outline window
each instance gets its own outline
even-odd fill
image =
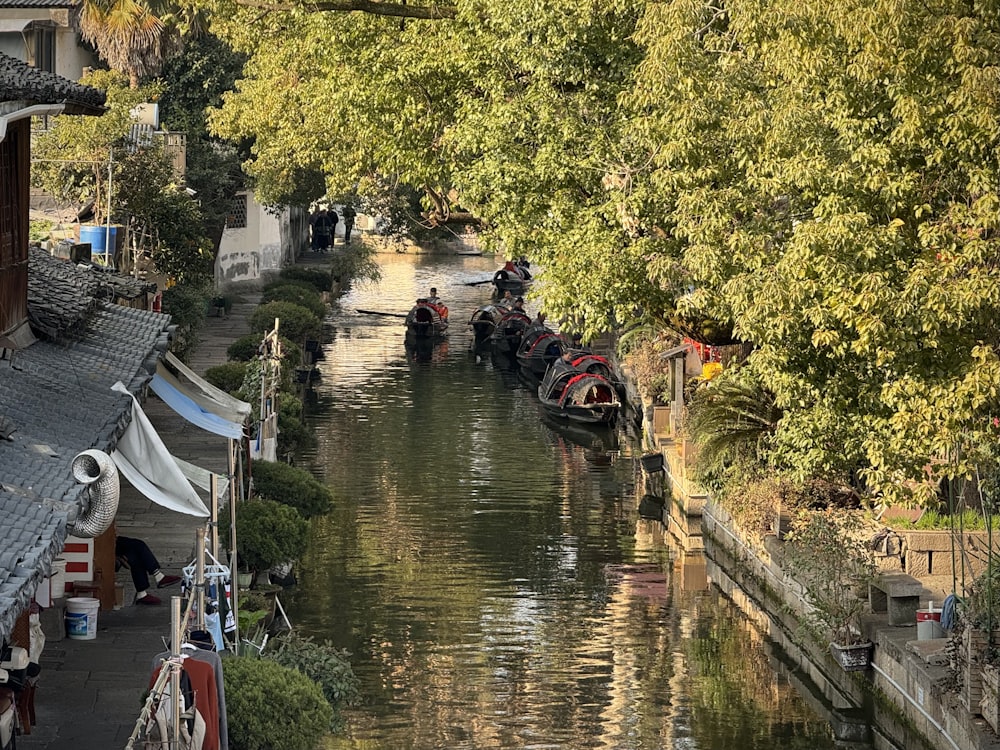
[[[34,26],[34,68],[55,73],[55,34],[54,29],[44,27]]]
[[[234,197],[226,223],[226,228],[247,228],[247,194],[239,194]]]

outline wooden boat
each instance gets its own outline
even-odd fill
[[[509,312],[508,308],[492,304],[480,306],[472,315],[470,321],[470,325],[473,329],[474,341],[476,345],[483,343],[490,340],[497,326],[505,314]]]
[[[621,405],[613,385],[601,375],[579,371],[569,363],[559,358],[549,368],[538,390],[538,396],[543,407],[552,415],[585,423],[600,424],[610,424],[615,420]]]
[[[508,261],[505,266],[494,274],[492,281],[497,295],[502,296],[503,292],[508,290],[515,294],[523,294],[532,281],[532,277],[528,267],[528,262],[524,260],[518,261]]]
[[[417,338],[430,338],[443,336],[447,334],[448,326],[448,310],[446,306],[431,302],[421,297],[407,315],[405,321],[407,336]]]
[[[531,319],[523,312],[512,310],[505,313],[496,325],[491,338],[492,348],[496,353],[510,357],[514,357],[520,345],[523,334],[531,325]]]
[[[545,375],[550,365],[563,355],[564,345],[559,336],[550,329],[542,325],[532,325],[523,334],[517,353],[517,358],[520,368],[527,374],[541,380]]]
[[[571,357],[568,361],[577,371],[600,375],[611,383],[620,399],[624,401],[625,385],[623,380],[617,370],[608,358],[595,354],[588,349],[571,349],[567,350]]]

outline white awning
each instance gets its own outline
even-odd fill
[[[210,492],[212,472],[190,463],[174,456],[173,458],[179,468],[186,478],[193,484],[206,492]],[[220,502],[224,503],[228,497],[229,481],[228,477],[224,475],[216,474],[217,480],[217,495]]]
[[[111,389],[130,396],[133,402],[131,423],[119,440],[111,456],[119,470],[138,491],[157,504],[184,514],[208,518],[210,512],[182,472],[175,459],[167,449],[137,400],[121,382],[117,382]]]
[[[171,352],[167,352],[158,364],[156,372],[204,409],[217,415],[228,421],[242,424],[251,413],[252,405],[237,398],[213,385],[192,371]]]
[[[158,372],[149,383],[151,389],[172,409],[189,422],[214,434],[233,439],[241,439],[243,435],[243,423],[228,420],[205,408],[195,401],[187,390],[171,375]],[[174,382],[168,382],[168,378]]]

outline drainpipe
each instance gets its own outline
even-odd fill
[[[949,743],[956,750],[962,750],[945,730],[920,704],[915,701],[911,695],[883,670],[876,664],[872,661],[871,668],[883,677],[912,705],[919,710],[926,719]]]
[[[72,524],[70,531],[73,535],[84,538],[97,537],[111,526],[117,512],[119,501],[120,485],[117,467],[108,454],[98,450],[88,450],[80,453],[74,458],[71,467],[74,478],[79,482],[88,486],[89,503]]]

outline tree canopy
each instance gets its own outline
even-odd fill
[[[638,316],[687,315],[718,320],[755,348],[747,367],[781,409],[770,461],[805,475],[860,473],[871,489],[887,493],[939,471],[965,473],[970,463],[942,460],[959,449],[968,462],[996,439],[998,266],[997,262],[1000,15],[997,0],[977,2],[762,0],[644,2],[640,0],[576,0],[547,6],[522,0],[457,2],[452,13],[394,16],[354,4],[272,4],[213,0],[213,30],[248,58],[241,80],[208,119],[217,135],[253,142],[248,169],[265,201],[280,202],[301,192],[305,175],[325,174],[326,186],[309,183],[312,193],[363,191],[366,184],[406,184],[425,191],[425,219],[442,222],[458,204],[482,219],[487,242],[511,256],[525,254],[542,267],[537,295],[552,319],[565,318],[591,336]]]

